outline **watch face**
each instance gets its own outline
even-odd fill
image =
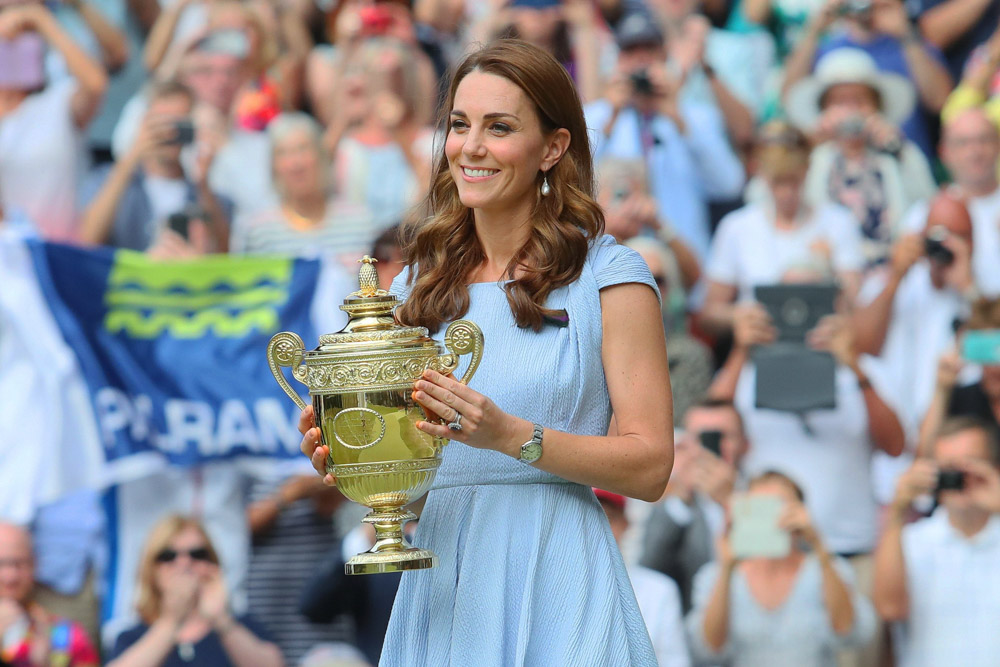
[[[542,447],[540,443],[530,443],[523,446],[521,452],[521,460],[525,462],[530,463],[537,461],[540,457],[542,453]]]

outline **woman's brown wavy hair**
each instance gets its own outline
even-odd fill
[[[517,326],[541,330],[545,315],[552,313],[544,305],[549,293],[579,278],[591,241],[604,231],[604,214],[594,199],[594,178],[591,154],[582,107],[572,79],[562,65],[546,52],[520,40],[497,40],[466,57],[454,72],[443,110],[443,128],[453,107],[457,86],[473,70],[500,76],[520,87],[535,106],[543,132],[550,133],[564,127],[571,135],[570,145],[560,161],[547,172],[551,193],[541,197],[540,188],[544,174],[538,171],[530,237],[508,264],[503,277],[512,279],[503,285]],[[461,203],[443,146],[437,160],[422,219],[410,224],[404,255],[412,288],[408,300],[397,310],[400,322],[437,331],[442,324],[465,316],[470,304],[468,281],[487,258],[475,231],[473,211]]]

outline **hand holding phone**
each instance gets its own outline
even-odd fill
[[[721,444],[723,433],[718,430],[707,430],[699,433],[699,440],[702,447],[717,457],[721,457]]]

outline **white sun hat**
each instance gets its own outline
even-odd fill
[[[876,63],[870,55],[858,48],[844,47],[829,52],[819,60],[813,74],[794,85],[788,93],[785,106],[789,119],[802,130],[813,130],[821,117],[820,101],[827,90],[834,85],[848,83],[863,84],[878,92],[881,102],[881,115],[892,124],[899,125],[909,117],[916,103],[916,92],[910,81],[897,74],[879,71]]]

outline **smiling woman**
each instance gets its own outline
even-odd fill
[[[464,317],[477,323],[487,342],[477,373],[468,386],[429,370],[414,383],[413,398],[436,420],[416,423],[423,432],[451,439],[424,508],[414,543],[440,555],[438,568],[404,573],[384,644],[381,665],[655,665],[655,657],[618,549],[592,486],[653,501],[662,495],[672,464],[672,414],[665,344],[655,283],[641,257],[602,235],[603,213],[594,200],[591,157],[581,106],[569,74],[552,56],[523,42],[502,39],[467,57],[456,72],[448,93],[447,136],[427,201],[427,215],[410,229],[405,268],[391,290],[407,298],[396,314],[406,324],[426,327],[441,337],[442,325]],[[326,455],[309,408],[302,415],[303,450],[321,473]],[[617,430],[607,435],[613,408]]]

